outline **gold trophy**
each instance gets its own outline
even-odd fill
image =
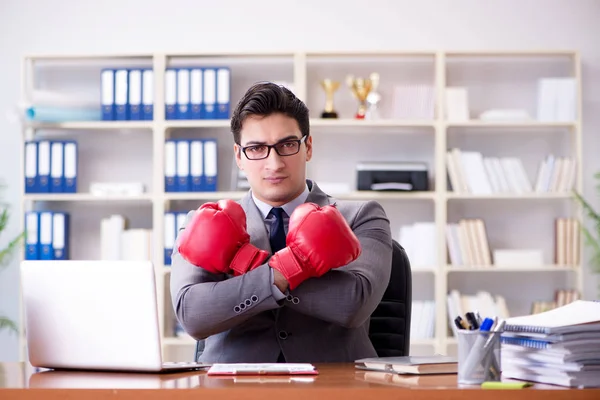
[[[355,117],[357,119],[364,119],[367,109],[367,104],[366,100],[372,88],[373,82],[371,78],[365,78],[355,77],[352,75],[348,75],[346,79],[346,83],[352,92],[355,98],[359,99],[359,105]]]
[[[376,120],[380,119],[379,104],[381,100],[381,94],[377,91],[379,84],[379,73],[373,73],[369,76],[372,83],[372,88],[366,99],[367,104],[367,108],[365,116],[365,119],[372,120]]]
[[[340,82],[329,79],[323,79],[320,83],[326,94],[326,98],[325,109],[321,114],[321,118],[325,118],[332,119],[338,118],[338,113],[334,110],[333,103],[333,97],[335,92],[340,86]]]

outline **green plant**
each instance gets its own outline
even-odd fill
[[[573,194],[582,207],[586,216],[593,228],[589,229],[581,223],[581,229],[587,246],[591,249],[592,253],[589,262],[591,270],[597,274],[600,274],[600,215],[582,195],[576,192]],[[600,181],[600,171],[594,175],[594,178]],[[596,189],[600,192],[600,183],[596,185]],[[600,283],[598,289],[600,294]]]
[[[23,232],[15,238],[9,241],[5,248],[0,249],[0,271],[8,266],[11,257],[24,236]],[[10,215],[8,205],[5,203],[0,203],[0,209],[2,210],[0,213],[0,234],[7,228]],[[18,327],[13,321],[0,315],[0,331],[7,329],[13,332],[18,332]],[[0,190],[2,190],[3,186],[0,186]]]

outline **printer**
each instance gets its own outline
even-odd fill
[[[365,162],[357,164],[356,168],[358,177],[357,182],[357,190],[392,191],[425,191],[429,190],[429,183],[428,172],[426,163],[414,162]]]

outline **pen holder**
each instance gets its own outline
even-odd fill
[[[501,346],[500,337],[502,332],[496,332],[473,330],[458,330],[458,384],[480,384],[486,381],[501,381]]]

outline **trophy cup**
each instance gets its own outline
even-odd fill
[[[378,105],[381,99],[381,94],[377,92],[377,90],[379,83],[379,73],[373,73],[369,76],[372,83],[372,87],[370,92],[367,96],[366,100],[367,104],[367,108],[365,116],[365,119],[371,120],[375,120],[380,119],[380,115]]]
[[[323,79],[320,83],[326,94],[326,98],[325,109],[321,114],[321,118],[326,118],[333,119],[338,118],[338,113],[334,110],[333,103],[333,98],[335,91],[340,87],[340,82],[329,79]]]
[[[372,87],[372,83],[371,79],[367,78],[354,77],[353,75],[348,75],[346,79],[346,83],[352,92],[355,98],[359,99],[359,105],[355,117],[357,119],[364,119],[367,110],[367,106],[366,99],[370,92]]]

